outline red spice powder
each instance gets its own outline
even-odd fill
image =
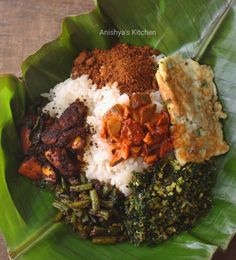
[[[83,50],[75,60],[73,69],[72,70],[72,78],[74,79],[84,74],[88,74],[95,84],[96,83],[98,88],[116,82],[118,83],[118,87],[122,93],[126,93],[130,95],[136,92],[145,92],[152,89],[158,89],[158,87],[155,79],[156,65],[152,55],[158,55],[159,51],[154,50],[147,46],[142,47],[136,46],[130,46],[126,44],[117,44],[112,48],[107,50],[95,49],[92,51]]]

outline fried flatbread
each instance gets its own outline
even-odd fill
[[[216,87],[213,81],[213,73],[210,67],[202,65],[191,59],[184,59],[178,55],[163,58],[159,62],[159,68],[156,74],[157,81],[159,86],[160,93],[163,101],[165,103],[171,119],[171,132],[176,158],[182,166],[188,162],[202,162],[209,159],[214,156],[222,154],[228,151],[229,147],[223,137],[222,125],[219,119],[224,119],[227,115],[222,111],[222,107],[218,99]]]

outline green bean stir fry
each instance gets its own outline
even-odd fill
[[[56,217],[57,222],[65,219],[67,223],[71,224],[74,230],[78,232],[81,239],[86,239],[91,238],[93,243],[98,244],[108,244],[120,242],[126,240],[123,223],[124,215],[124,197],[122,193],[118,191],[115,187],[108,184],[99,183],[98,181],[94,181],[88,182],[88,181],[83,173],[81,173],[80,178],[72,177],[67,181],[62,177],[60,182],[56,188],[56,198],[53,204],[59,211],[58,215]]]

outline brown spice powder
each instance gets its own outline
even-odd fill
[[[84,74],[88,74],[93,81],[100,88],[103,86],[117,82],[121,93],[126,93],[130,95],[135,92],[145,92],[152,89],[157,89],[157,84],[155,79],[156,65],[154,59],[150,56],[159,54],[159,51],[154,50],[147,46],[142,47],[136,46],[130,46],[126,44],[118,44],[108,50],[95,49],[92,51],[83,50],[75,60],[73,69],[72,70],[72,78],[74,79]]]

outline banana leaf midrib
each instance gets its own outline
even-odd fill
[[[216,17],[215,21],[213,21],[211,26],[208,27],[208,31],[205,34],[204,38],[203,38],[199,48],[193,58],[197,61],[199,61],[204,54],[205,51],[214,37],[214,36],[222,23],[227,15],[235,0],[230,0],[227,4],[225,9],[223,9],[221,13]]]
[[[205,51],[211,42],[214,37],[215,34],[224,20],[228,13],[235,0],[230,0],[223,11],[216,17],[215,21],[213,21],[211,26],[208,27],[208,31],[205,34],[201,42],[200,47],[196,52],[195,57],[195,59],[199,61],[204,54]],[[21,255],[36,244],[37,243],[44,237],[54,230],[58,227],[58,224],[49,223],[44,227],[43,227],[32,235],[30,238],[24,241],[16,248],[12,251],[10,252],[10,256],[14,259],[18,258]],[[208,242],[201,239],[204,242]],[[47,228],[50,226],[50,229]],[[103,14],[104,16],[104,12],[102,12]],[[193,236],[196,234],[192,234]]]
[[[33,234],[19,245],[19,246],[9,252],[9,255],[11,259],[16,259],[25,252],[32,247],[39,241],[44,238],[48,234],[56,229],[60,224],[56,223],[51,219],[51,220],[39,229],[38,230],[38,231]]]

